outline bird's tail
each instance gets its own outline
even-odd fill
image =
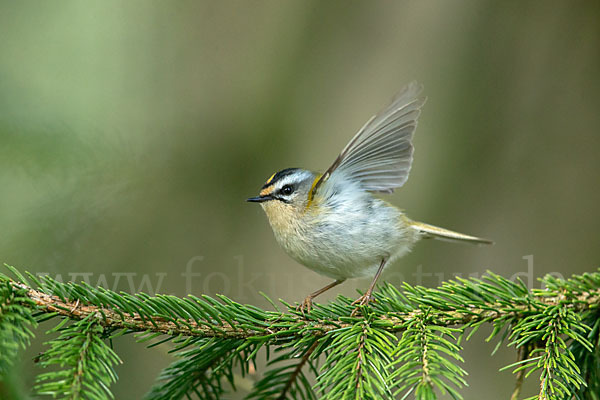
[[[493,244],[493,242],[487,239],[472,236],[456,232],[442,228],[420,222],[412,221],[410,223],[412,228],[418,231],[426,238],[431,238],[453,242],[462,242],[476,244]]]

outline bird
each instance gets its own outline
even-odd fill
[[[492,244],[490,240],[460,233],[410,219],[402,210],[377,196],[379,194],[389,194],[404,185],[408,178],[413,159],[413,136],[426,98],[422,96],[423,86],[414,81],[404,87],[382,111],[369,119],[344,148],[327,170],[322,173],[300,168],[286,168],[271,175],[261,188],[258,196],[247,198],[248,202],[259,203],[265,212],[277,242],[291,258],[310,269],[334,280],[329,284],[311,293],[299,305],[297,310],[310,312],[314,298],[350,278],[373,277],[368,289],[351,304],[358,309],[374,300],[373,294],[378,280],[385,267],[409,252],[417,241],[424,238],[479,244]]]

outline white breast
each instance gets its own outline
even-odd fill
[[[277,240],[290,256],[312,270],[335,279],[342,279],[374,275],[383,258],[391,261],[405,254],[419,238],[418,234],[404,223],[404,217],[399,209],[379,199],[372,197],[370,193],[343,185],[337,185],[331,182],[321,196],[290,228],[279,232],[274,229]]]

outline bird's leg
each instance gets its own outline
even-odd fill
[[[357,306],[357,308],[353,311],[352,315],[356,314],[360,306],[368,305],[370,302],[374,300],[372,294],[375,288],[376,283],[382,272],[388,259],[383,259],[376,273],[372,282],[366,292],[351,304]]]
[[[312,299],[323,293],[328,290],[344,282],[344,279],[340,280],[338,279],[322,288],[308,295],[298,307],[297,310],[302,312],[304,314],[305,311],[310,312],[312,305]]]

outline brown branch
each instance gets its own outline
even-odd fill
[[[84,304],[78,300],[71,302],[62,300],[56,296],[50,295],[19,282],[11,281],[12,286],[27,291],[27,296],[34,301],[40,311],[49,313],[53,312],[61,316],[76,320],[80,320],[91,314],[96,314],[99,318],[99,322],[103,327],[111,329],[128,329],[135,332],[153,332],[176,336],[177,335],[203,337],[215,337],[245,339],[250,337],[271,335],[288,331],[288,327],[273,325],[267,331],[247,329],[249,328],[223,322],[223,324],[199,324],[195,321],[188,320],[177,323],[161,317],[153,317],[151,322],[147,317],[142,318],[139,314],[120,313],[110,308]],[[529,305],[518,305],[511,307],[510,313],[501,309],[503,305],[490,303],[484,308],[473,307],[469,312],[451,311],[439,312],[434,321],[438,326],[459,326],[472,322],[503,317],[521,318],[534,311]],[[338,322],[316,321],[298,316],[295,322],[313,330],[315,336],[322,336],[333,330],[351,326],[349,322]],[[593,306],[600,304],[600,288],[589,292],[585,292],[573,297],[569,307],[577,311],[584,311]],[[379,321],[385,321],[389,323],[388,331],[393,332],[401,332],[405,321],[415,318],[422,312],[418,310],[408,313],[396,313],[381,317]],[[562,297],[535,296],[535,300],[545,305],[554,305],[562,301],[567,301]],[[266,321],[275,324],[280,316],[274,315],[272,321]],[[301,326],[296,325],[293,329],[296,333]]]
[[[518,400],[521,391],[524,378],[526,371],[525,369],[522,369],[517,372],[516,377],[516,383],[510,400]],[[518,362],[524,361],[529,355],[530,351],[530,347],[529,343],[527,343],[518,348],[517,361]]]
[[[286,398],[286,394],[291,388],[294,382],[297,378],[301,371],[301,370],[317,347],[319,342],[316,339],[314,342],[308,349],[303,356],[300,361],[297,365],[287,382],[282,392],[278,398],[278,400],[282,400]]]
[[[357,354],[357,365],[356,384],[355,388],[358,390],[360,386],[362,381],[363,363],[364,363],[362,350],[363,351],[365,344],[366,328],[363,324],[363,333],[360,338],[360,341],[356,350]]]
[[[42,310],[49,313],[53,312],[64,317],[76,320],[81,320],[91,314],[97,315],[101,326],[112,329],[127,329],[137,332],[151,331],[168,335],[178,335],[204,337],[216,337],[242,339],[255,336],[268,335],[286,330],[286,328],[270,328],[267,332],[253,331],[225,322],[221,325],[203,325],[190,320],[178,324],[160,317],[153,317],[152,321],[137,314],[119,313],[110,308],[84,304],[78,300],[73,302],[66,302],[55,296],[47,294],[39,290],[31,288],[24,284],[16,282],[11,282],[12,285],[18,288],[27,290],[27,296]],[[316,323],[299,318],[298,321],[304,321],[314,329],[323,333],[339,328],[341,324]],[[277,322],[274,317],[273,322]]]

